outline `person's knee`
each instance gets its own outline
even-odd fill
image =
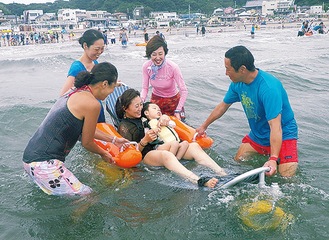
[[[186,141],[184,141],[180,143],[180,146],[187,149],[189,147],[189,143]]]
[[[170,159],[175,158],[175,156],[172,152],[165,150],[160,150],[159,153],[160,151],[159,155],[159,159],[163,160],[161,161],[166,161]]]
[[[172,141],[171,144],[172,147],[177,148],[179,147],[179,142],[177,141]]]
[[[196,142],[192,142],[190,143],[189,144],[189,148],[198,150],[201,149],[200,145]]]

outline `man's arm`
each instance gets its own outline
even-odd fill
[[[231,105],[232,104],[227,104],[223,102],[222,102],[218,104],[211,113],[202,125],[198,128],[196,130],[200,136],[201,135],[204,134],[205,131],[211,123],[212,123],[223,115]]]
[[[270,172],[267,172],[266,175],[271,176],[275,174],[277,170],[277,166],[278,164],[277,162],[279,154],[281,149],[282,141],[282,136],[281,119],[281,115],[280,113],[277,117],[269,121],[268,121],[270,128],[270,143],[271,151],[269,160],[264,164],[264,167],[268,166],[272,168],[271,169]]]

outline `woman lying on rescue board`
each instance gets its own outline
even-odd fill
[[[162,150],[158,148],[158,146],[151,143],[158,138],[158,129],[151,129],[145,130],[142,120],[142,116],[143,102],[138,91],[133,89],[128,89],[119,97],[116,103],[116,111],[117,115],[121,121],[119,125],[118,131],[121,136],[131,141],[135,141],[139,143],[139,149],[141,150],[143,157],[143,163],[152,166],[162,166],[201,187],[205,186],[211,188],[215,187],[219,180],[213,177],[201,177],[184,167],[173,153],[167,150]],[[225,171],[212,159],[204,151],[196,142],[189,143],[188,148],[182,158],[186,160],[194,160],[199,164],[203,165],[213,170],[217,175],[222,176],[227,175]],[[169,118],[166,116],[161,116],[159,119],[159,126],[167,126],[169,122]]]

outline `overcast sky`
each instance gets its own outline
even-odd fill
[[[17,3],[26,4],[35,3],[39,3],[54,2],[54,0],[0,0],[0,2],[5,4],[14,3],[12,2]]]

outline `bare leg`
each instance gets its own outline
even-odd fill
[[[179,146],[176,156],[178,160],[181,160],[182,156],[183,157],[187,150],[189,146],[189,143],[186,141],[182,141],[184,142],[179,143],[178,142]]]
[[[194,142],[189,144],[189,147],[184,156],[185,159],[189,159],[189,160],[193,159],[200,164],[205,166],[208,167],[213,170],[220,176],[226,176],[227,174],[208,154],[200,147],[198,143],[197,143]]]
[[[192,182],[192,183],[197,184],[197,182],[200,177],[184,167],[177,159],[175,155],[172,154],[172,153],[165,150],[153,150],[146,154],[146,155],[143,160],[145,164],[147,164],[151,166],[163,166],[165,167],[169,170],[174,172],[182,177],[187,179]],[[218,180],[219,179],[213,178],[206,183],[205,182],[205,186],[209,187],[213,187],[217,184]]]
[[[238,161],[244,160],[249,158],[248,157],[248,156],[254,153],[258,153],[257,152],[249,143],[242,143],[239,148],[235,156],[235,160]]]
[[[239,148],[235,157],[235,158],[236,161],[240,161],[244,159],[247,159],[248,161],[248,157],[252,154],[257,153],[257,151],[248,143],[242,143]],[[280,164],[278,166],[278,171],[282,177],[291,177],[295,175],[298,165],[298,163],[296,162],[290,162],[292,163],[288,163]]]
[[[297,162],[291,162],[289,163],[279,164],[278,166],[278,170],[281,176],[284,177],[291,177],[295,175],[297,170],[298,164]]]
[[[162,144],[157,147],[157,150],[165,150],[169,151],[175,155],[176,155],[179,147],[178,142],[177,144],[174,142],[170,142]]]

